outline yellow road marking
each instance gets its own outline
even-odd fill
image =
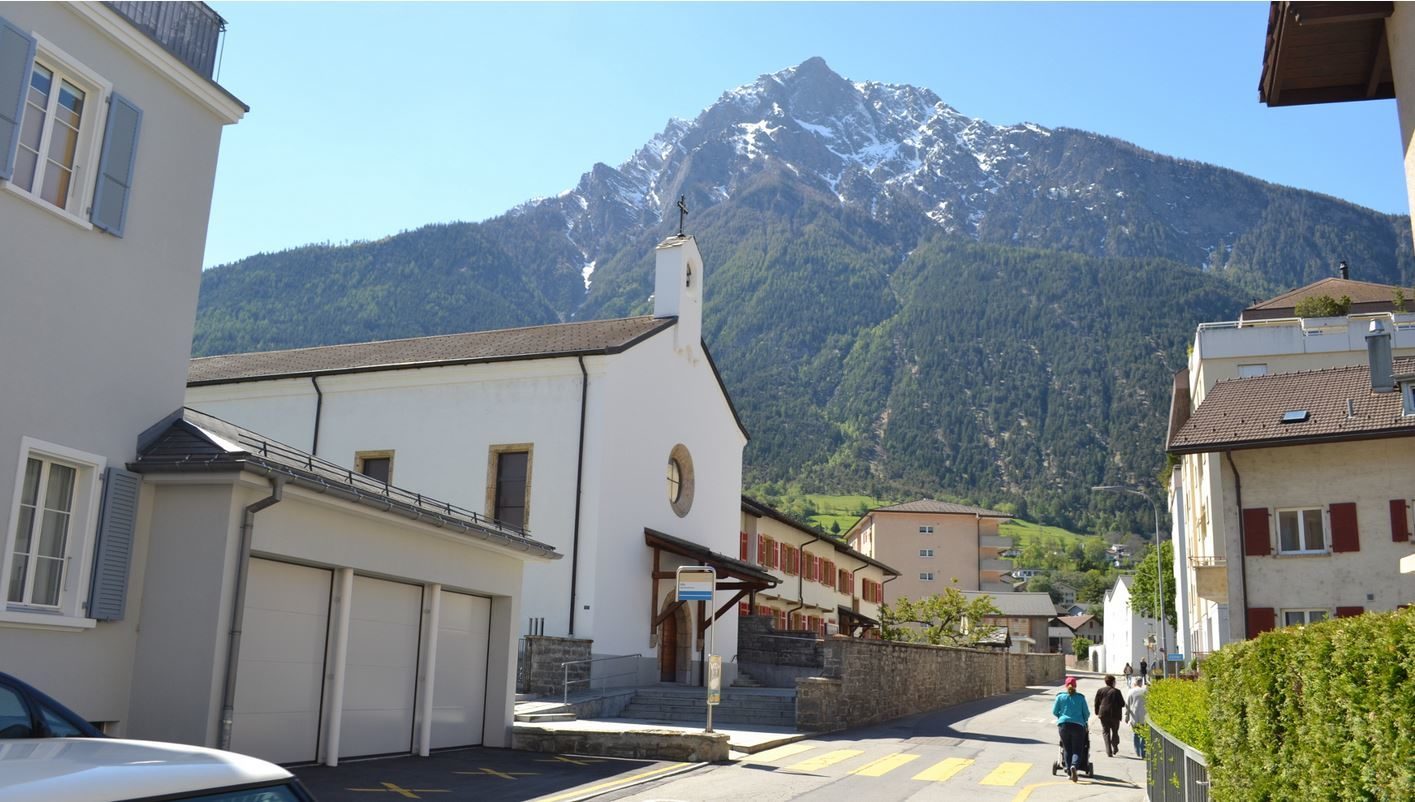
[[[345,790],[357,792],[394,793],[404,798],[413,799],[422,799],[418,794],[429,793],[446,793],[449,789],[413,789],[403,788],[393,783],[382,782],[383,788],[349,788]]]
[[[495,776],[503,779],[514,780],[519,776],[537,776],[537,773],[529,772],[503,772],[490,768],[482,767],[475,771],[455,771],[454,774],[464,775],[489,776]]]
[[[604,762],[603,760],[594,758],[574,757],[558,755],[548,759],[540,759],[536,762],[556,763],[561,762],[581,766],[586,766],[598,763]]]
[[[786,771],[813,772],[861,754],[863,750],[854,749],[833,750],[824,754],[786,767]]]
[[[881,776],[920,757],[918,754],[895,753],[881,758],[851,772],[858,775],[876,777]]]
[[[974,763],[973,759],[947,758],[913,777],[912,779],[937,782],[945,781]]]
[[[538,798],[536,802],[557,802],[603,792],[671,771],[681,770],[686,766],[692,764],[677,763],[662,767],[601,784],[593,786],[571,789],[570,791],[553,796]]]
[[[1003,762],[982,780],[980,784],[985,785],[1011,786],[1016,784],[1026,773],[1032,764],[1021,762]]]
[[[767,750],[747,757],[744,762],[770,762],[794,755],[815,748],[814,744],[793,743]]]

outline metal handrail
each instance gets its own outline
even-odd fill
[[[572,683],[568,676],[568,670],[570,665],[589,664],[600,662],[633,658],[643,659],[644,655],[640,654],[619,655],[562,662],[561,665],[563,674],[562,703],[568,705],[568,688]],[[575,679],[574,683],[592,683],[595,678],[591,676],[581,680]],[[622,673],[608,676],[622,676]]]

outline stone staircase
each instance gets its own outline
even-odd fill
[[[731,684],[731,688],[764,688],[762,684],[749,674],[739,669],[736,677]]]
[[[735,686],[723,690],[720,703],[714,711],[714,725],[766,726],[790,728],[795,727],[795,689],[755,688]],[[666,684],[638,690],[626,708],[620,713],[620,717],[678,724],[697,724],[705,722],[706,710],[705,689]]]

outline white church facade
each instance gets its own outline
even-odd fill
[[[704,604],[674,606],[672,572],[677,565],[713,563],[719,575],[715,652],[735,654],[737,602],[775,582],[765,571],[737,559],[742,453],[748,437],[701,336],[704,265],[693,238],[675,235],[657,246],[654,309],[650,316],[193,359],[186,401],[194,409],[262,432],[316,456],[399,486],[413,487],[524,531],[565,558],[526,565],[520,611],[522,632],[592,639],[595,655],[642,655],[641,679],[692,681],[703,650],[705,621],[717,612]]]

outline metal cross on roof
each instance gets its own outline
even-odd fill
[[[686,195],[681,195],[677,203],[677,207],[679,211],[680,219],[680,223],[678,233],[678,237],[685,237],[684,228],[685,220],[689,210],[686,205]]]

